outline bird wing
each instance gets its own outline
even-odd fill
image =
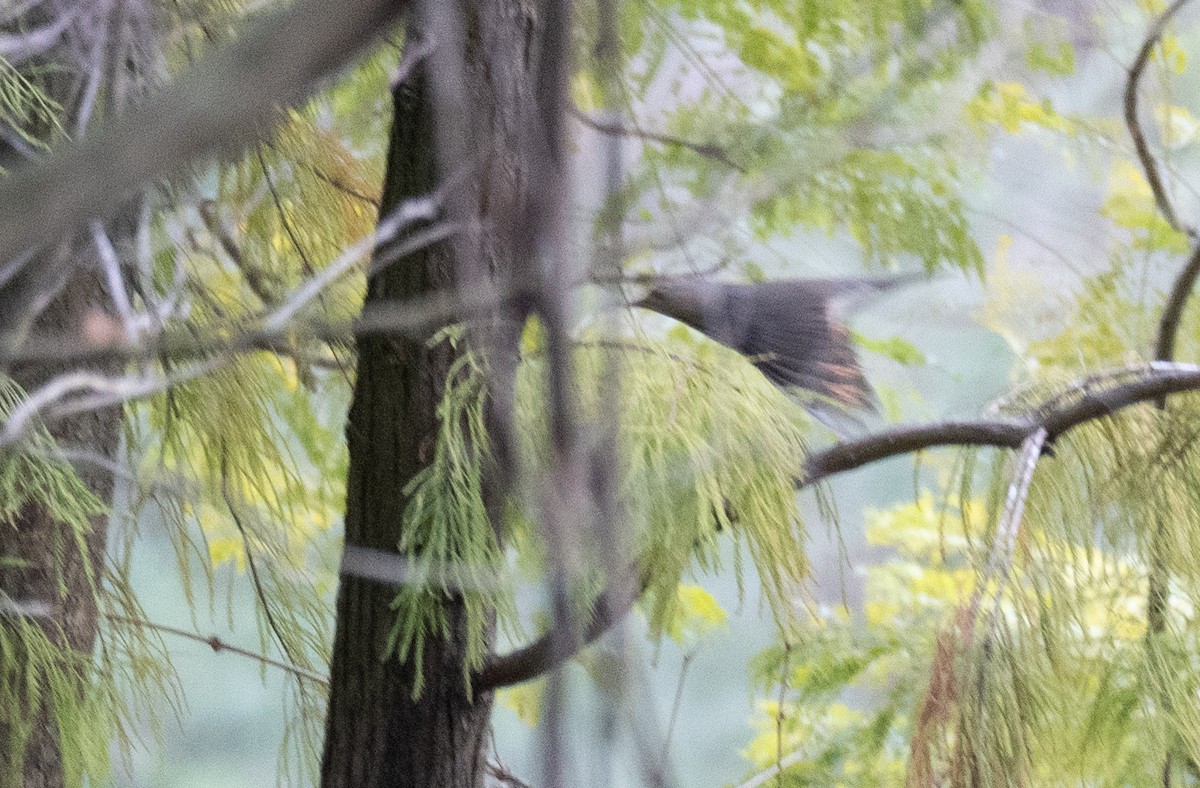
[[[809,288],[801,281],[765,285],[730,286],[718,320],[721,325],[714,325],[710,335],[747,356],[768,379],[779,386],[801,388],[815,393],[847,408],[874,410],[875,396],[859,365],[846,326],[831,317],[828,292],[821,288]]]

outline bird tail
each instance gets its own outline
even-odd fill
[[[771,381],[782,388],[807,392],[808,396],[802,397],[811,412],[843,409],[873,411],[876,407],[876,397],[859,364],[848,328],[835,317],[833,305],[838,296],[820,286],[809,289],[795,286],[780,294],[768,291],[770,284],[749,286],[764,289],[757,293],[735,293],[733,299],[735,303],[746,298],[758,302],[758,308],[751,310],[734,309],[741,315],[741,323],[733,325],[733,332],[725,337],[729,345],[742,353]]]

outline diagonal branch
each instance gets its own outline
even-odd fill
[[[1138,86],[1154,47],[1160,40],[1167,24],[1189,0],[1175,0],[1155,21],[1148,31],[1129,71],[1124,94],[1124,118],[1138,158],[1151,189],[1157,206],[1170,226],[1194,239],[1197,235],[1195,229],[1184,225],[1179,221],[1167,193],[1156,162],[1147,142],[1138,118]]]
[[[566,663],[626,616],[649,586],[650,572],[643,569],[639,578],[631,568],[626,575],[613,581],[597,598],[590,621],[572,641],[570,651],[561,648],[562,633],[551,630],[529,645],[503,655],[493,656],[474,677],[473,686],[476,691],[481,692],[514,685],[533,679]]]
[[[1160,319],[1154,358],[1158,361],[1170,362],[1174,358],[1175,343],[1184,307],[1194,287],[1197,278],[1200,274],[1200,243],[1197,243],[1186,264],[1177,277],[1172,287],[1171,292]]]
[[[985,590],[993,578],[998,578],[999,585],[994,591],[996,600],[1000,597],[1004,583],[1010,572],[1013,555],[1029,491],[1037,464],[1043,453],[1048,437],[1048,431],[1043,427],[1038,427],[1024,440],[1013,471],[1013,477],[1007,492],[1004,509],[998,525],[993,548],[987,565],[981,590]]]
[[[743,174],[747,172],[746,167],[733,161],[726,150],[719,145],[708,143],[697,143],[672,135],[628,127],[617,121],[596,119],[571,104],[568,111],[585,126],[606,135],[623,136],[685,149],[719,162]]]
[[[255,660],[269,666],[277,668],[293,674],[299,679],[307,680],[328,687],[328,678],[297,665],[283,662],[262,654],[233,645],[215,635],[205,636],[181,628],[117,614],[104,614],[104,618],[114,622],[158,631],[174,635],[208,645],[217,653],[224,651]]]

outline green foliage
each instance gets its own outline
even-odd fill
[[[719,568],[718,536],[728,534],[741,554],[748,553],[763,580],[763,594],[782,625],[792,623],[790,596],[806,576],[803,529],[794,492],[808,422],[804,413],[737,354],[707,343],[670,350],[653,343],[614,343],[585,338],[575,347],[576,380],[571,383],[586,426],[612,406],[600,400],[601,378],[618,357],[622,372],[618,489],[636,560],[649,584],[644,604],[652,631],[682,638],[699,614],[695,593],[678,591],[679,582],[693,571]],[[468,625],[468,670],[483,664],[483,630],[490,610],[498,610],[502,623],[513,625],[513,586],[507,582],[491,593],[482,592],[507,575],[504,555],[500,550],[483,502],[482,470],[490,452],[483,422],[483,369],[469,353],[453,368],[440,412],[441,429],[431,463],[409,486],[402,550],[418,547],[417,578],[395,599],[399,617],[389,646],[402,658],[419,659],[426,638],[448,634],[440,587],[462,588]],[[535,479],[549,472],[544,359],[536,342],[528,342],[518,373],[516,418],[524,472]],[[515,501],[505,531],[527,567],[545,562],[545,544]],[[585,614],[604,579],[596,566],[579,578],[573,593],[578,610]],[[715,622],[720,612],[702,604],[703,618]],[[585,551],[605,548],[585,543],[595,532],[581,531]]]
[[[799,225],[822,229],[830,233],[843,226],[860,245],[868,259],[891,263],[903,254],[914,255],[930,270],[947,263],[974,272],[981,272],[983,260],[969,232],[960,197],[955,194],[953,165],[940,157],[919,152],[865,151],[848,152],[841,161],[803,180],[797,190],[775,194],[753,206],[752,219],[756,231],[764,237],[783,228]]]
[[[677,62],[661,56],[668,49],[677,49],[705,80],[704,90],[673,103],[663,119],[670,135],[700,145],[649,145],[620,200],[632,219],[649,213],[680,225],[700,201],[713,201],[729,216],[728,204],[749,200],[750,228],[757,240],[805,229],[846,233],[861,245],[865,258],[890,265],[903,256],[914,256],[930,269],[945,265],[979,273],[983,260],[967,229],[960,192],[960,156],[945,140],[944,131],[926,122],[932,113],[945,115],[946,87],[990,30],[990,7],[985,3],[893,2],[857,4],[833,0],[800,4],[768,1],[736,4],[688,1],[627,4],[627,15],[639,33],[626,39],[635,96],[676,75]],[[701,39],[714,36],[737,65],[717,74],[686,38],[693,28]],[[598,79],[587,72],[576,80],[577,92],[592,104],[598,100]],[[891,128],[902,125],[910,131],[897,143]],[[585,15],[582,40],[589,41],[591,19]]]
[[[23,141],[36,148],[47,147],[45,140],[47,129],[58,129],[61,108],[44,90],[38,83],[44,75],[45,69],[39,69],[29,72],[20,70],[0,56],[0,120],[17,134]]]
[[[464,351],[452,367],[447,380],[445,397],[438,410],[440,429],[432,460],[403,490],[408,499],[399,547],[404,555],[414,556],[410,581],[404,585],[391,606],[399,612],[384,654],[413,663],[417,680],[412,690],[415,696],[423,690],[425,641],[431,637],[447,638],[451,634],[446,606],[452,590],[461,589],[467,635],[467,657],[463,664],[464,678],[482,666],[487,644],[485,633],[494,613],[505,621],[513,621],[514,609],[510,588],[495,594],[496,579],[505,575],[504,556],[484,503],[483,472],[489,445],[484,418],[486,395],[485,376],[476,356]],[[460,338],[453,332],[435,337],[432,342],[461,342]]]
[[[1132,162],[1119,160],[1113,164],[1109,193],[1102,210],[1117,226],[1129,231],[1133,239],[1132,248],[1150,251],[1165,251],[1177,254],[1183,254],[1189,251],[1189,243],[1185,235],[1174,230],[1159,212],[1153,200],[1151,189],[1145,178]]]
[[[726,613],[691,579],[721,568],[721,541],[731,541],[739,583],[750,559],[782,638],[750,666],[764,699],[746,756],[756,771],[784,765],[778,785],[895,785],[907,776],[946,782],[1143,784],[1159,777],[1166,752],[1200,761],[1196,609],[1200,590],[1196,429],[1200,407],[1186,398],[1165,411],[1139,408],[1073,431],[1040,464],[1009,575],[984,579],[1008,468],[967,459],[935,495],[870,515],[868,538],[892,557],[866,568],[864,609],[798,613],[795,599],[806,578],[805,530],[795,492],[809,426],[806,415],[739,357],[678,328],[651,340],[638,338],[584,330],[576,338],[571,392],[589,436],[613,409],[621,413],[615,484],[652,634],[691,648],[722,625]],[[968,68],[994,29],[992,4],[977,0],[806,0],[643,0],[623,5],[621,87],[606,86],[585,55],[572,94],[586,112],[616,100],[632,122],[666,93],[669,100],[620,194],[592,220],[606,229],[620,213],[634,241],[629,267],[671,264],[651,251],[720,247],[722,263],[756,281],[766,277],[757,246],[781,236],[813,231],[852,240],[870,265],[911,262],[981,274],[986,269],[966,209],[978,166],[969,154],[994,131],[1111,145],[1110,124],[1063,111],[1029,75],[974,84]],[[348,347],[296,336],[279,341],[276,353],[201,359],[214,369],[129,409],[126,434],[146,486],[137,504],[160,503],[168,515],[185,590],[197,565],[213,591],[212,566],[231,562],[257,594],[259,645],[318,673],[327,663],[330,530],[343,506],[346,459],[340,426],[349,388]],[[292,111],[274,138],[241,160],[165,191],[153,208],[151,295],[182,285],[189,312],[174,319],[202,336],[233,336],[260,323],[304,281],[375,224],[393,52],[390,47],[303,109]],[[502,523],[490,522],[482,480],[492,456],[484,418],[486,363],[464,347],[448,378],[431,462],[411,483],[397,548],[411,559],[412,579],[393,601],[396,620],[384,655],[421,664],[428,639],[448,637],[452,615],[467,619],[466,675],[484,663],[492,620],[519,634],[514,587],[521,575],[543,579],[548,558],[525,497],[506,502]],[[1161,304],[1161,266],[1188,248],[1188,238],[1167,226],[1137,165],[1107,152],[1095,165],[1109,176],[1102,213],[1121,234],[1104,269],[1054,301],[1060,320],[1026,333],[989,313],[1027,363],[1033,383],[999,408],[1019,412],[1068,385],[1059,403],[1117,379],[1078,376],[1146,357]],[[10,729],[8,761],[18,765],[24,737],[43,711],[60,727],[71,782],[104,775],[110,731],[129,746],[128,708],[173,690],[161,644],[129,621],[142,617],[119,560],[91,582],[109,618],[96,655],[74,654],[27,620],[0,628],[0,704]],[[88,520],[102,510],[66,466],[28,451],[0,456],[0,527],[25,505],[50,505],[64,526],[57,551],[81,550]],[[542,331],[528,324],[516,384],[517,465],[532,489],[552,471]],[[32,143],[53,140],[61,112],[41,86],[46,73],[0,62],[0,119]],[[164,58],[181,68],[245,11],[233,0],[188,0],[160,6],[180,17]],[[326,698],[302,680],[291,691],[286,758],[300,775],[314,763]],[[1022,58],[1039,79],[1072,75],[1078,54],[1058,25],[1024,28]],[[340,280],[301,312],[314,325],[351,319],[365,290],[361,271]],[[1161,100],[1152,111],[1169,152],[1194,144],[1199,125],[1187,107]],[[585,617],[610,567],[587,560],[572,579],[571,603]],[[902,338],[859,338],[858,345],[907,365],[925,364],[923,353]],[[1175,75],[1187,66],[1179,38],[1168,32],[1154,52],[1153,65]],[[505,694],[523,719],[536,723],[540,687]],[[601,556],[591,512],[581,512],[577,535],[586,556]],[[588,54],[596,41],[594,8],[584,5],[575,44]],[[1150,583],[1165,583],[1165,625],[1150,626]],[[1180,352],[1200,350],[1200,318],[1187,315]],[[671,224],[668,242],[638,241],[638,230]],[[1015,285],[1009,293],[1021,308],[1031,293]],[[452,330],[434,341],[464,341]]]
[[[222,597],[232,605],[234,584],[250,584],[256,600],[258,650],[318,676],[326,672],[330,648],[329,608],[336,581],[337,529],[344,505],[347,459],[342,427],[352,380],[351,347],[298,337],[279,342],[280,352],[200,359],[214,369],[130,407],[125,430],[139,481],[126,532],[126,556],[136,535],[137,515],[146,505],[157,507],[170,526],[181,588],[195,611],[218,604],[214,567],[228,563],[236,568]],[[155,204],[149,242],[154,264],[150,286],[160,295],[180,287],[189,308],[178,328],[206,337],[232,337],[256,326],[349,243],[373,231],[387,121],[386,84],[396,53],[390,50],[369,61],[301,109],[291,111],[274,137],[242,159],[192,183],[177,184],[172,199]],[[326,698],[324,686],[300,677],[287,683],[279,780],[306,783],[319,762]],[[347,322],[360,307],[365,278],[360,269],[337,281],[306,307],[301,321],[322,324]],[[134,626],[114,627],[114,641],[126,644],[125,658],[135,660],[123,692],[133,700],[164,678],[149,655],[155,643]],[[230,4],[198,2],[186,9],[207,32],[230,22]],[[174,56],[190,59],[198,39],[181,38]],[[129,566],[116,560],[114,585],[121,587]],[[207,585],[207,601],[192,594]],[[198,202],[197,210],[174,207]]]
[[[758,770],[785,763],[785,784],[891,784],[901,772],[919,784],[1002,784],[1014,778],[1027,783],[1146,784],[1159,779],[1170,752],[1179,766],[1197,759],[1200,674],[1194,656],[1200,644],[1196,522],[1200,522],[1196,437],[1200,408],[1194,397],[1180,397],[1165,411],[1146,405],[1072,430],[1039,463],[1009,568],[1000,578],[985,573],[996,547],[995,516],[1007,487],[1009,464],[997,462],[988,482],[970,461],[961,463],[946,492],[868,515],[868,541],[891,548],[894,558],[865,568],[865,600],[860,619],[836,609],[762,654],[751,670],[763,682],[762,729],[745,753]],[[1059,406],[1126,380],[1127,376],[1087,377],[1065,388],[1042,384],[1008,399],[1004,409],[1017,412],[1048,400]],[[1165,591],[1157,625],[1148,591],[1157,582]],[[981,497],[965,501],[959,493],[979,487]]]
[[[70,785],[80,785],[84,774],[103,775],[108,769],[108,737],[121,705],[103,683],[96,684],[91,654],[77,652],[62,642],[62,634],[44,630],[34,618],[5,614],[0,625],[0,726],[5,768],[0,774],[0,783],[7,785],[12,773],[20,774],[30,733],[42,726],[52,725],[64,743],[63,768]],[[39,602],[57,606],[67,594],[67,563],[82,564],[90,594],[99,595],[99,580],[92,572],[86,538],[92,529],[91,518],[105,514],[105,505],[94,496],[67,463],[51,458],[55,443],[43,429],[38,428],[25,446],[0,451],[0,528],[10,535],[0,543],[11,545],[17,535],[17,517],[41,509],[54,530],[48,537],[51,553],[46,570],[55,582],[57,596],[48,600],[14,600],[5,595],[1,599],[6,605]],[[0,416],[6,416],[24,395],[12,381],[0,378]],[[24,570],[24,563],[7,553],[0,555],[0,579]]]

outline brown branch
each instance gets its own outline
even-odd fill
[[[333,188],[354,199],[378,209],[382,201],[377,197],[368,194],[347,183],[340,177],[330,174],[314,165],[302,161],[300,165],[306,167],[313,175]]]
[[[1047,430],[1049,443],[1079,425],[1112,415],[1129,406],[1173,394],[1200,389],[1200,366],[1173,364],[1150,369],[1145,377],[1102,391],[1083,392],[1075,402],[1034,415],[940,422],[899,427],[841,443],[810,455],[804,463],[804,476],[796,482],[798,487],[807,487],[835,474],[855,469],[890,457],[934,447],[954,445],[992,446],[1016,449],[1041,426]]]
[[[574,639],[571,650],[561,649],[562,633],[551,630],[529,645],[503,655],[494,655],[473,677],[474,690],[481,692],[514,685],[531,680],[569,661],[627,615],[648,587],[651,578],[649,571],[643,571],[636,579],[632,568],[625,577],[611,584],[596,598],[591,619],[578,637]]]
[[[68,147],[43,163],[20,170],[0,186],[0,261],[12,260],[25,250],[57,240],[92,219],[110,220],[129,198],[148,183],[180,173],[189,163],[211,156],[233,156],[262,138],[279,119],[281,109],[307,98],[323,79],[349,63],[365,44],[384,32],[410,4],[404,0],[348,0],[336,4],[321,0],[299,0],[283,10],[264,15],[242,35],[154,97],[77,145]],[[16,285],[0,292],[0,314],[21,314],[55,271],[45,262]],[[69,256],[60,266],[71,265]]]
[[[878,433],[842,442],[810,455],[804,462],[804,476],[796,482],[798,487],[810,486],[830,476],[857,468],[895,456],[940,446],[964,446],[971,445],[1016,448],[1036,424],[1027,418],[999,418],[937,422],[926,424],[900,426]]]
[[[592,117],[572,105],[569,110],[582,124],[603,134],[624,136],[676,147],[680,147],[719,162],[743,174],[747,172],[746,168],[732,160],[726,150],[716,144],[692,142],[675,136],[627,127],[617,122],[600,120]]]
[[[1155,348],[1155,359],[1159,361],[1172,361],[1174,354],[1176,337],[1184,308],[1200,273],[1200,242],[1193,250],[1186,264],[1177,277],[1172,287],[1170,295],[1159,322],[1159,328]]]
[[[1170,226],[1177,231],[1195,239],[1197,233],[1194,229],[1181,224],[1170,201],[1156,163],[1138,119],[1138,86],[1154,47],[1159,41],[1167,25],[1188,0],[1175,0],[1155,21],[1148,31],[1129,71],[1124,97],[1124,118],[1138,158],[1151,189],[1157,206]]]

